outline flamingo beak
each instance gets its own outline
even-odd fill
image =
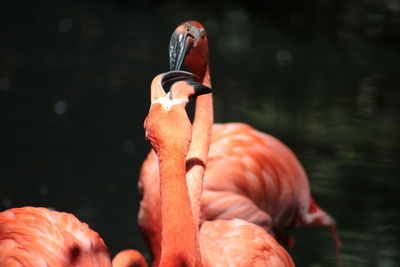
[[[180,81],[187,80],[192,80],[197,78],[197,76],[189,72],[177,70],[171,70],[171,71],[164,73],[161,80],[161,84],[163,88],[167,88],[171,85],[170,84]]]
[[[194,87],[194,93],[193,97],[199,96],[200,95],[212,93],[213,89],[195,81],[191,80],[187,82]]]
[[[178,32],[179,27],[172,35],[170,40],[169,51],[170,70],[179,70],[181,67],[187,52],[189,49],[191,43],[190,38],[185,29],[183,32],[179,31]]]
[[[183,64],[185,56],[189,53],[191,48],[196,46],[197,39],[204,36],[205,31],[187,22],[180,25],[171,36],[169,48],[169,52],[170,70],[179,70]]]
[[[194,81],[194,79],[198,78],[197,76],[189,72],[176,70],[174,70],[164,73],[162,78],[161,80],[161,84],[164,90],[169,89],[172,85],[174,83],[180,81],[185,81],[190,85],[193,87],[194,93],[192,96],[193,97],[204,94],[212,93],[212,89],[200,83]]]

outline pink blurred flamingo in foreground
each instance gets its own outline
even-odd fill
[[[285,145],[273,137],[258,131],[248,125],[240,123],[213,124],[212,94],[197,96],[195,115],[193,123],[192,139],[186,162],[187,171],[186,176],[193,213],[197,219],[196,224],[200,224],[210,220],[239,218],[260,226],[273,234],[283,243],[290,243],[288,232],[294,226],[326,226],[330,230],[338,250],[341,243],[336,233],[335,221],[315,203],[311,196],[307,177],[302,166],[292,151]],[[172,70],[180,68],[183,62],[188,66],[189,70],[199,77],[197,81],[211,88],[207,35],[203,26],[194,20],[180,24],[171,37],[170,50],[170,64]],[[143,234],[151,249],[154,264],[158,263],[160,256],[160,240],[161,236],[159,186],[158,188],[159,170],[156,154],[152,150],[142,165],[140,176],[139,187],[143,193],[138,219]],[[210,151],[208,145],[211,141]]]
[[[81,222],[74,216],[68,213],[53,211],[43,208],[27,207],[8,209],[0,213],[0,266],[5,267],[33,267],[46,266],[59,267],[63,266],[86,267],[111,267],[111,261],[108,250],[104,242],[98,234],[89,228],[87,224]],[[131,253],[129,262],[137,265],[129,265],[120,261],[113,261],[113,267],[147,266],[142,255],[135,251],[131,250],[121,254],[126,254]]]
[[[186,181],[187,165],[186,157],[191,145],[192,133],[192,126],[184,108],[191,97],[210,92],[209,88],[198,83],[183,81],[195,77],[189,73],[176,71],[157,76],[153,81],[151,88],[151,97],[152,103],[147,117],[144,124],[146,135],[157,155],[159,170],[159,191],[161,208],[161,249],[159,261],[156,266],[294,266],[290,257],[284,249],[276,242],[274,238],[261,228],[251,223],[239,219],[231,220],[219,220],[203,223],[199,233],[196,217],[192,212],[193,203],[191,204]],[[175,81],[167,95],[164,91],[163,86],[166,79]]]

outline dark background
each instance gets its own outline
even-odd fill
[[[209,35],[212,77],[215,103],[215,121],[220,122],[237,121],[246,122],[281,139],[295,151],[309,174],[312,192],[318,203],[336,218],[343,245],[341,252],[342,266],[398,266],[400,259],[399,115],[400,111],[400,0],[366,1],[337,1],[331,0],[309,1],[204,1],[196,3],[181,1],[143,1],[40,1],[0,3],[0,210],[27,205],[48,207],[73,213],[101,234],[113,254],[124,248],[135,248],[147,254],[136,224],[138,205],[137,181],[140,166],[149,149],[149,144],[145,142],[142,125],[149,106],[149,85],[155,75],[168,70],[168,44],[170,36],[177,24],[188,19],[196,19],[204,24]],[[289,251],[298,266],[336,266],[333,242],[325,228],[294,229],[296,245]]]

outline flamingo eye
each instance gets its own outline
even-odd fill
[[[200,31],[200,35],[203,39],[205,35],[205,31],[204,28],[201,28]]]

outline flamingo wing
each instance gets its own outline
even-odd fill
[[[24,207],[10,209],[0,213],[0,266],[10,267],[19,266],[29,267],[40,266],[111,266],[111,262],[108,250],[104,242],[97,233],[90,229],[87,224],[81,222],[73,215],[66,213],[49,210],[45,208]]]
[[[199,239],[203,262],[205,266],[220,266],[235,267],[260,266],[270,267],[274,266],[289,267],[294,266],[292,259],[283,247],[279,245],[275,239],[261,228],[246,221],[237,219],[225,220],[205,221],[201,226]]]
[[[276,138],[256,130],[247,124],[237,123],[229,123],[225,124],[215,124],[213,128],[212,143],[210,148],[209,159],[204,179],[202,203],[202,216],[203,220],[219,218],[227,219],[240,218],[258,225],[280,237],[284,240],[288,230],[294,225],[315,226],[327,226],[331,228],[335,226],[334,220],[316,204],[310,195],[309,183],[304,169],[292,151]],[[236,212],[231,211],[236,207]],[[253,210],[253,215],[248,211]],[[235,216],[229,218],[229,214]]]

